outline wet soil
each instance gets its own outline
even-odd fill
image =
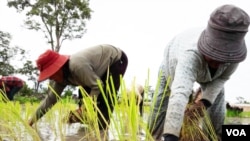
[[[54,127],[51,124],[40,121],[37,125],[36,129],[38,134],[39,134],[41,141],[60,141],[63,139],[62,138],[66,140],[64,141],[86,141],[88,140],[84,138],[86,132],[85,131],[87,127],[88,126],[78,123],[61,125],[64,127]],[[245,124],[243,125],[249,124],[250,126],[250,118],[246,118],[230,117],[231,118],[226,118],[225,123],[226,124]],[[22,139],[24,136],[25,141],[34,141],[32,140],[27,139],[27,133],[22,132],[21,136],[20,134],[21,141],[24,139]],[[109,139],[109,141],[118,141],[115,136],[113,136],[110,134]],[[141,135],[140,133],[140,135],[139,140],[143,141],[145,137],[144,138],[145,132],[143,136],[143,130]],[[59,128],[63,129],[63,133],[55,133],[55,129],[58,130]],[[7,141],[13,141],[17,139],[14,139],[2,138],[2,140]],[[113,129],[113,132],[111,127],[110,131],[111,129],[110,133],[113,133],[115,132]],[[16,140],[19,141],[19,139]]]

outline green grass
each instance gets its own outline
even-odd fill
[[[241,114],[240,112],[240,117],[249,118],[250,118],[250,112],[242,112]]]
[[[250,112],[245,112],[247,111],[243,112],[245,111],[241,112],[240,112],[229,110],[227,110],[226,117],[235,117],[246,118],[250,118]]]

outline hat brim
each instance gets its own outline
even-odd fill
[[[47,79],[57,72],[67,61],[69,58],[69,56],[65,55],[60,55],[55,61],[54,63],[45,69],[41,71],[38,78],[38,82],[39,82],[43,81]]]
[[[244,39],[240,40],[235,40],[234,37],[235,36],[234,33],[228,33],[220,31],[216,31],[208,27],[208,28],[201,33],[198,43],[198,48],[201,53],[206,56],[212,59],[220,62],[231,63],[238,63],[243,61],[244,60],[245,60],[247,54],[247,50]]]

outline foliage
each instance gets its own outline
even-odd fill
[[[22,89],[19,91],[17,95],[24,96],[31,96],[33,94],[33,90],[29,88],[27,84],[24,84]]]
[[[236,103],[243,104],[250,104],[250,102],[246,101],[245,98],[244,98],[240,96],[239,96],[235,98],[237,99],[235,100],[239,101]]]
[[[28,54],[27,53],[24,49],[22,49],[17,46],[13,46],[15,47],[10,46],[11,39],[11,35],[10,34],[6,32],[0,31],[0,75],[4,75],[5,76],[9,75],[20,74],[24,75],[28,77],[28,80],[30,80],[34,82],[36,87],[38,85],[36,79],[36,78],[34,75],[38,76],[38,72],[30,60],[25,60],[28,58],[24,57]],[[23,64],[21,63],[15,63],[16,61],[20,62],[24,62]],[[20,66],[14,66],[18,64]]]
[[[41,99],[37,98],[39,97],[31,96],[22,96],[19,95],[15,96],[14,100],[20,103],[20,104],[31,103],[40,103]]]
[[[28,78],[28,81],[32,81],[34,84],[34,89],[37,90],[39,86],[39,82],[37,82],[38,75],[38,71],[36,67],[32,64],[32,61],[28,60],[23,64],[23,67],[16,70],[17,73],[24,75]]]
[[[70,97],[72,95],[72,91],[68,90],[66,92],[65,90],[64,97]]]
[[[47,41],[51,45],[51,49],[59,52],[59,51],[64,40],[71,40],[77,38],[81,38],[86,31],[85,24],[86,20],[91,18],[91,10],[89,7],[89,0],[8,0],[8,7],[13,7],[19,12],[25,12],[27,19],[25,20],[25,24],[27,27],[29,29],[43,32]]]
[[[25,50],[22,49],[16,46],[12,47],[10,46],[11,36],[10,34],[6,32],[0,31],[0,74],[3,75],[9,75],[15,73],[16,66],[13,66],[11,61],[19,58],[19,61],[22,61],[24,58]]]

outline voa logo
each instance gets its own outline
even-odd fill
[[[246,133],[244,129],[226,129],[226,132],[228,136],[246,136]]]

